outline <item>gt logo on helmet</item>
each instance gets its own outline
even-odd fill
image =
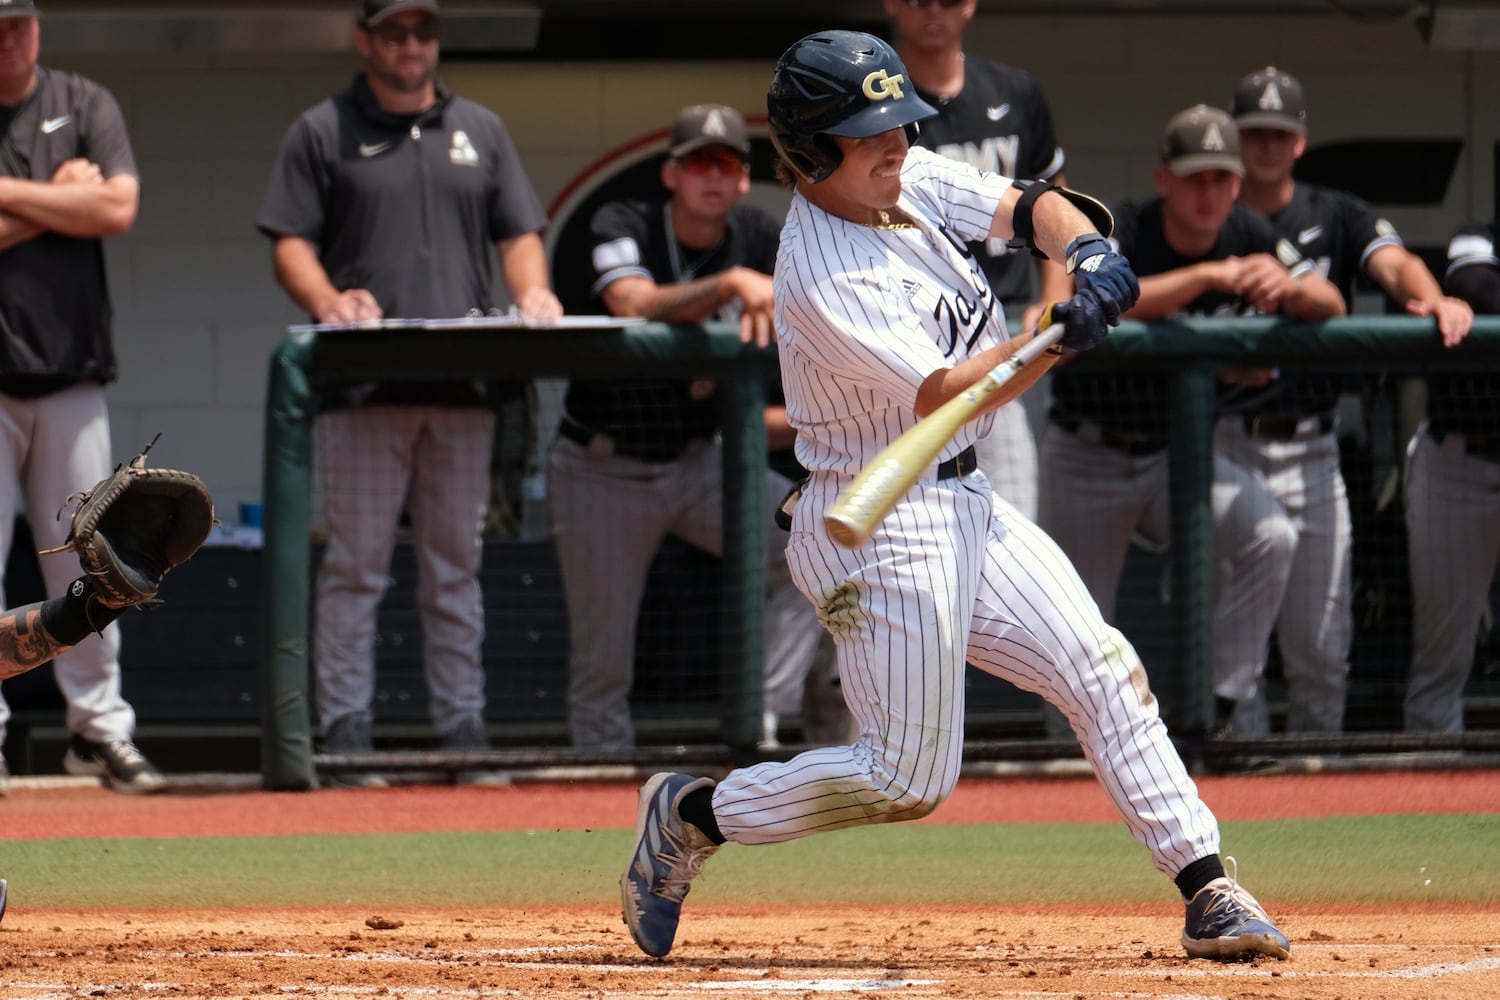
[[[904,74],[888,74],[884,68],[873,72],[865,77],[862,87],[863,93],[872,100],[879,101],[889,97],[899,99],[904,96],[902,86],[905,81]]]

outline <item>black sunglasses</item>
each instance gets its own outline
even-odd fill
[[[433,19],[426,19],[409,26],[401,24],[389,22],[366,29],[381,42],[392,47],[405,44],[407,40],[414,37],[420,42],[425,43],[435,42],[439,37],[440,31],[439,21]]]

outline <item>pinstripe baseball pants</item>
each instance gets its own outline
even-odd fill
[[[1150,851],[1157,867],[1169,875],[1218,850],[1218,827],[1172,745],[1139,661],[1125,637],[1107,624],[1078,576],[1052,540],[1007,504],[994,498],[982,472],[941,482],[931,474],[909,492],[865,545],[851,552],[830,541],[820,516],[848,479],[815,474],[798,506],[788,553],[793,577],[834,637],[845,696],[860,725],[861,737],[854,745],[811,750],[785,762],[769,762],[733,771],[714,788],[713,809],[720,829],[731,841],[765,845],[851,826],[916,819],[932,811],[952,791],[960,772],[963,731],[965,661],[1049,700],[1067,715],[1103,788],[1138,841]]]

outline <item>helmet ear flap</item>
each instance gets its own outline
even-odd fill
[[[781,136],[774,127],[771,132],[772,144],[778,153],[799,176],[813,184],[820,183],[833,173],[842,161],[842,153],[832,138],[822,134],[802,137],[793,135]]]
[[[842,161],[842,152],[832,137],[824,134],[813,135],[813,144],[821,155],[820,173],[812,182],[816,183],[825,179],[837,170]]]
[[[920,131],[919,123],[914,121],[906,124],[904,128],[908,146],[916,146]]]

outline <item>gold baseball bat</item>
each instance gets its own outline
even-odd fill
[[[986,400],[1026,365],[1053,346],[1065,332],[1061,323],[1051,324],[1051,307],[1042,315],[1046,328],[972,385],[921,420],[879,452],[827,509],[823,520],[832,539],[849,549],[865,544],[877,526],[934,461],[961,426],[977,413]]]

